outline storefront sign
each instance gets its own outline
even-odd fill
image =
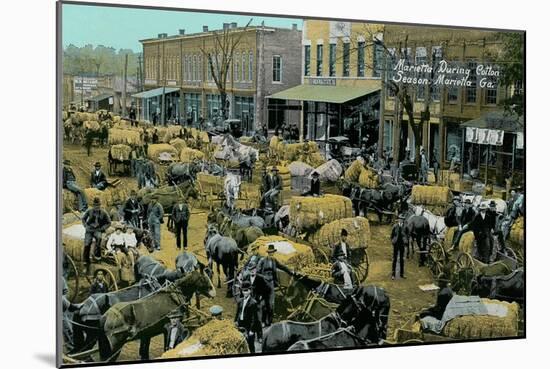
[[[314,85],[321,85],[332,86],[336,86],[336,80],[333,78],[312,78],[310,79],[309,80],[309,84]]]
[[[74,77],[74,90],[80,92],[84,92],[88,93],[92,91],[93,90],[97,89],[98,82],[98,78],[80,77]]]
[[[504,131],[501,130],[483,129],[471,127],[466,127],[466,136],[465,138],[466,142],[479,144],[486,145],[501,146],[503,145]]]

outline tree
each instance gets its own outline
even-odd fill
[[[523,33],[515,32],[500,32],[498,36],[503,44],[501,51],[497,57],[496,62],[499,64],[501,73],[500,78],[500,82],[508,91],[513,85],[514,89],[514,93],[502,101],[501,104],[506,111],[513,112],[521,116],[524,114],[524,92],[523,88],[524,74],[524,50],[525,46]]]
[[[221,111],[223,119],[227,119],[227,82],[229,73],[231,73],[231,67],[235,51],[247,29],[253,20],[251,19],[244,27],[237,31],[228,27],[224,27],[222,31],[212,31],[212,43],[211,48],[201,47],[201,52],[208,65],[209,70],[220,95],[221,101]]]

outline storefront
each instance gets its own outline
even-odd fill
[[[197,122],[202,113],[202,97],[201,93],[189,93],[185,92],[184,95],[184,103],[185,117],[187,124],[192,124]]]
[[[95,96],[91,98],[85,100],[90,111],[95,111],[102,110],[113,111],[114,99],[114,95],[111,93],[104,93]]]
[[[291,108],[289,101],[302,101],[302,123],[300,129],[300,135],[303,139],[316,141],[320,143],[326,143],[330,137],[346,135],[352,144],[359,145],[362,139],[368,137],[368,141],[376,142],[378,133],[378,119],[380,99],[379,93],[380,89],[379,85],[362,87],[354,86],[329,86],[308,84],[298,86],[279,92],[268,97],[268,109],[272,109]],[[282,99],[287,103],[281,104]],[[273,114],[267,115],[270,119]],[[267,123],[272,127],[272,122]]]
[[[478,178],[486,184],[491,183],[505,188],[507,179],[514,186],[522,186],[525,168],[524,133],[524,118],[511,113],[499,112],[492,112],[481,117],[461,124],[462,136],[462,175],[471,178]]]
[[[165,117],[166,121],[172,120],[177,121],[180,115],[179,108],[179,88],[169,87],[161,87],[132,95],[133,98],[136,99],[139,119],[151,122],[155,121],[160,122],[161,118],[162,97],[164,93]]]
[[[241,119],[243,132],[251,132],[254,128],[254,114],[255,110],[254,99],[253,97],[235,96],[234,115],[234,119]]]

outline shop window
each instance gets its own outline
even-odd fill
[[[446,161],[451,161],[454,157],[457,162],[461,162],[461,150],[462,136],[460,127],[458,123],[448,123],[446,131],[447,131],[446,147]]]

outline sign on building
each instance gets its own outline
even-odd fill
[[[504,131],[500,130],[487,129],[483,129],[472,127],[466,127],[466,134],[465,138],[466,142],[479,144],[486,145],[501,146],[503,145]]]

